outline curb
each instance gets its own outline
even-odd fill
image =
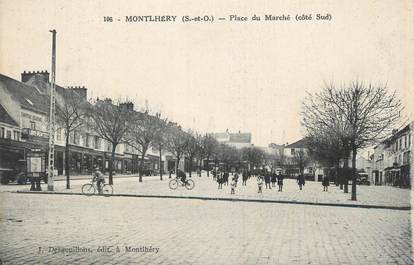
[[[115,197],[127,197],[146,198],[179,199],[192,199],[197,200],[220,201],[243,202],[268,203],[295,204],[303,205],[324,206],[344,207],[353,208],[376,209],[401,210],[411,210],[411,206],[397,206],[375,205],[360,205],[354,204],[332,203],[321,203],[313,202],[297,201],[275,200],[252,199],[230,198],[216,198],[196,196],[183,196],[161,195],[150,195],[128,194],[114,194],[109,196],[101,195],[94,195],[92,196]],[[79,192],[75,193],[63,192],[34,191],[33,191],[13,191],[10,193],[31,194],[36,194],[59,195],[77,195],[88,196]]]

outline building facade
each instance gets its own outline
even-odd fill
[[[372,180],[375,185],[389,185],[401,187],[411,187],[412,176],[411,169],[413,165],[412,152],[413,154],[412,135],[412,130],[414,123],[411,122],[400,130],[394,130],[392,135],[378,145],[374,147],[374,153],[371,157],[372,165]]]
[[[48,71],[38,71],[36,72],[22,72],[21,81],[0,74],[0,153],[0,167],[2,171],[18,170],[23,171],[27,169],[27,156],[34,151],[44,154],[45,159],[47,159],[49,137],[48,130],[50,87]],[[101,138],[87,125],[83,125],[69,133],[69,167],[72,175],[85,174],[91,174],[93,169],[97,167],[104,171],[108,170],[112,147],[110,143]],[[115,173],[126,174],[138,173],[139,152],[126,144],[121,144],[116,147],[114,166]],[[63,125],[58,123],[57,129],[55,133],[55,169],[57,175],[65,175],[65,162],[66,132]],[[73,93],[83,101],[87,102],[87,89],[83,87],[70,87],[66,88],[56,85],[56,103],[58,107],[64,104],[68,94]],[[159,152],[150,148],[145,158],[146,167],[156,172],[160,172],[159,163]],[[168,163],[164,163],[168,155],[163,151],[162,156],[162,172],[167,172]]]

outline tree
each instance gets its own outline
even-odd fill
[[[195,157],[199,151],[200,147],[199,147],[197,139],[195,134],[190,130],[186,134],[185,154],[188,159],[189,163],[189,177],[192,177],[193,163],[193,161]]]
[[[180,126],[175,123],[169,122],[168,131],[166,136],[166,140],[165,145],[167,150],[173,154],[176,159],[176,166],[175,171],[177,174],[179,166],[179,163],[183,156],[186,150],[188,141],[187,142],[187,137],[186,132],[182,131],[181,126]]]
[[[241,150],[243,158],[249,162],[249,166],[250,170],[259,166],[263,163],[265,158],[265,154],[264,151],[256,147],[245,147]]]
[[[386,86],[375,86],[371,84],[366,85],[362,82],[356,81],[337,89],[334,85],[325,85],[321,92],[309,95],[304,105],[306,111],[303,121],[306,124],[311,124],[316,125],[338,136],[341,140],[349,145],[352,161],[352,191],[351,200],[357,200],[356,189],[356,157],[359,149],[372,145],[386,138],[394,127],[398,122],[402,108],[401,102],[397,97],[395,92],[390,92]]]
[[[88,103],[80,96],[73,91],[69,90],[64,90],[63,95],[63,100],[58,102],[57,106],[56,111],[58,122],[65,133],[65,166],[66,184],[66,188],[70,190],[70,148],[69,144],[70,134],[83,125],[84,121],[84,108]]]
[[[212,135],[206,134],[202,139],[202,148],[205,155],[205,157],[207,161],[207,176],[209,176],[210,169],[210,165],[209,163],[211,158],[213,157],[217,150],[219,145],[217,141]]]
[[[129,123],[128,128],[127,140],[129,145],[136,149],[140,153],[139,174],[139,182],[142,182],[142,177],[144,169],[145,156],[150,146],[154,143],[157,138],[157,132],[159,129],[159,124],[160,114],[156,114],[155,116],[150,115],[147,110],[144,112],[135,112],[132,116],[131,122]]]
[[[131,122],[131,118],[133,113],[133,104],[129,102],[116,104],[113,104],[111,99],[99,100],[90,108],[89,115],[91,119],[90,125],[99,136],[107,141],[111,144],[111,156],[109,166],[109,184],[113,185],[113,165],[115,158],[116,147],[121,143],[125,141],[125,137],[128,130],[128,126]]]
[[[301,148],[297,150],[296,149],[293,155],[293,160],[294,164],[298,167],[300,176],[303,176],[305,167],[307,166],[310,160],[309,157],[307,149]]]
[[[335,136],[337,135],[327,132],[321,131],[317,131],[312,134],[308,134],[307,139],[307,147],[309,151],[309,155],[316,161],[320,164],[326,167],[330,168],[335,167],[336,171],[336,176],[335,181],[340,187],[342,189],[344,182],[342,175],[342,171],[340,171],[340,163],[342,159],[347,159],[349,156],[349,147],[347,141],[343,141]],[[347,185],[345,185],[345,189],[347,189]]]
[[[153,141],[153,145],[159,152],[159,160],[160,180],[162,181],[163,176],[162,157],[162,152],[164,148],[166,141],[166,137],[168,129],[168,122],[166,118],[162,119],[160,113],[157,121],[156,119],[157,124],[156,129],[154,132],[155,137]]]

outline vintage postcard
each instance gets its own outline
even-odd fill
[[[131,1],[0,0],[0,264],[366,264],[412,264],[411,188],[413,179],[414,25],[414,2],[409,0],[293,1],[147,0]]]

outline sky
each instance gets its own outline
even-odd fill
[[[250,1],[165,1],[8,1],[0,0],[0,73],[19,80],[21,71],[51,70],[51,29],[57,29],[57,84],[64,86],[84,86],[88,88],[88,97],[110,98],[133,101],[138,108],[149,107],[183,126],[201,132],[224,132],[227,128],[231,132],[251,132],[254,145],[266,146],[270,143],[291,143],[303,137],[304,132],[300,125],[301,103],[307,92],[318,92],[326,82],[345,83],[358,79],[367,83],[384,84],[396,91],[406,107],[406,115],[412,117],[413,112],[409,102],[414,102],[413,81],[414,36],[413,1]],[[234,14],[248,17],[267,14],[292,16],[290,22],[250,21],[245,22],[227,21],[181,23],[182,15],[208,15],[227,18]],[[131,15],[177,15],[176,23],[125,23],[125,17]],[[295,14],[318,14],[331,14],[332,21],[294,21]],[[105,15],[121,20],[111,23],[102,22]]]

